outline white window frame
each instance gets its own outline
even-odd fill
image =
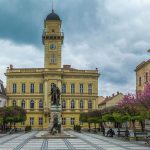
[[[84,90],[84,86],[82,82],[80,85],[80,94],[83,94]]]

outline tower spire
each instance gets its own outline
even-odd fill
[[[51,0],[52,2],[52,12],[54,12],[53,6],[54,6],[53,0]]]

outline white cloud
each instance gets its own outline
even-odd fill
[[[19,45],[15,43],[12,42],[12,41],[0,39],[0,49],[1,53],[0,58],[0,79],[2,79],[5,83],[5,78],[4,73],[6,72],[6,68],[11,64],[15,67],[13,68],[24,68],[41,67],[39,68],[43,67],[43,52],[38,49],[35,47],[31,45]]]

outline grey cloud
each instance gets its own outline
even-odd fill
[[[149,43],[150,39],[149,29],[150,21],[150,0],[116,0],[112,2],[112,0],[62,0],[55,0],[54,7],[56,12],[62,20],[62,27],[65,34],[65,39],[62,52],[63,52],[63,64],[72,64],[73,67],[81,69],[95,69],[96,67],[100,69],[101,75],[99,82],[100,84],[99,90],[101,94],[106,95],[119,90],[125,92],[135,91],[135,75],[134,70],[137,65],[142,61],[149,58],[148,54],[146,52],[150,45]],[[10,0],[0,0],[0,16],[1,20],[0,27],[0,38],[10,40],[17,45],[22,46],[30,44],[38,48],[35,50],[40,51],[34,61],[38,62],[39,56],[42,62],[43,57],[43,49],[41,41],[41,37],[43,28],[43,20],[50,11],[51,4],[49,0],[44,0],[40,1],[34,0],[13,0],[10,6]],[[20,56],[14,58],[18,63],[20,60]],[[27,56],[31,55],[32,58],[32,53],[28,53]],[[25,66],[26,65],[21,63],[20,65]],[[10,53],[6,49],[6,53]],[[32,63],[34,67],[37,66]],[[39,65],[43,63],[40,62]]]

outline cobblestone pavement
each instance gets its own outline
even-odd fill
[[[150,146],[148,147],[143,145],[143,146],[137,144],[133,144],[129,142],[121,141],[116,139],[105,137],[99,135],[87,133],[78,133],[71,131],[69,133],[77,137],[78,138],[70,139],[35,139],[33,138],[38,132],[34,131],[29,133],[23,134],[23,133],[8,135],[0,138],[0,150],[64,150],[68,149],[89,150],[150,150]]]

